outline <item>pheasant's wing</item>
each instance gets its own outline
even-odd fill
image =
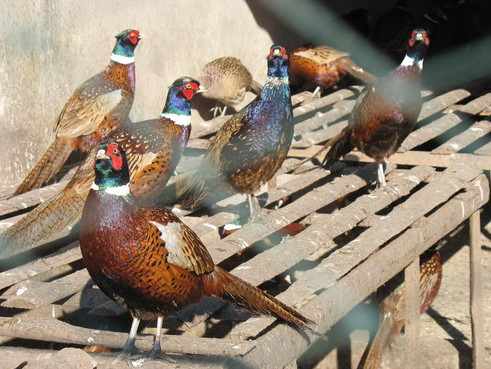
[[[215,266],[210,254],[198,236],[176,216],[166,208],[162,207],[151,207],[141,208],[142,215],[150,224],[149,237],[153,237],[158,238],[154,241],[164,242],[160,244],[167,250],[167,261],[199,275],[213,271]]]
[[[107,79],[104,74],[98,74],[84,83],[78,88],[67,102],[55,123],[54,129],[59,137],[72,138],[93,133],[99,123],[103,121],[106,115],[118,107],[123,101],[123,95],[121,87]]]
[[[220,158],[222,151],[228,144],[233,135],[239,131],[245,123],[245,121],[247,114],[245,110],[243,110],[233,115],[227,122],[225,122],[215,136],[211,138],[209,147],[203,159],[202,167],[209,171],[211,171],[207,177],[210,178],[220,175],[218,171],[220,164]]]

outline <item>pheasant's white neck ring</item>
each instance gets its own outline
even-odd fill
[[[280,84],[289,84],[289,77],[280,77],[268,76],[265,83]]]
[[[129,184],[124,185],[115,187],[109,187],[104,190],[103,191],[109,194],[119,196],[126,196],[130,194],[130,192]],[[98,191],[100,190],[99,186],[94,183],[91,185],[91,189]]]
[[[111,56],[110,60],[117,63],[125,65],[130,64],[135,62],[135,57],[133,56],[128,56],[120,55],[112,53]]]
[[[191,116],[189,115],[183,115],[171,113],[161,113],[160,117],[162,118],[166,118],[171,120],[176,124],[180,126],[186,127],[190,125],[191,123]]]
[[[415,62],[415,59],[407,55],[406,55],[401,64],[401,66],[405,67],[409,67],[414,65],[416,63],[420,70],[424,69],[423,68],[423,59],[422,59],[417,62]]]

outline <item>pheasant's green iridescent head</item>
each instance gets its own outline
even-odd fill
[[[122,64],[127,64],[130,62],[134,62],[134,51],[140,40],[141,36],[138,30],[129,29],[120,33],[115,36],[117,40],[112,53],[112,60],[118,62]]]
[[[200,86],[199,81],[190,77],[181,77],[173,82],[171,86],[169,86],[169,91],[167,97],[166,104],[164,108],[164,114],[191,115],[191,100],[197,95],[195,94],[205,91]]]
[[[98,146],[98,150],[96,155],[95,168],[95,183],[101,191],[109,188],[120,187],[128,185],[129,181],[130,181],[128,165],[124,151],[120,149],[119,145],[113,141],[109,143],[100,143]]]
[[[288,77],[289,69],[289,58],[287,53],[286,48],[279,45],[273,45],[270,49],[270,53],[267,59],[268,61],[268,76],[281,78]]]

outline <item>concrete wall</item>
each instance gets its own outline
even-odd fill
[[[182,75],[197,76],[202,66],[207,62],[221,56],[234,55],[240,58],[259,82],[264,81],[266,68],[265,59],[272,41],[270,34],[258,25],[246,2],[242,0],[140,0],[136,1],[98,0],[3,0],[0,33],[3,49],[0,58],[0,150],[3,159],[0,163],[0,184],[21,179],[38,159],[53,139],[53,123],[67,100],[77,86],[106,66],[115,40],[113,36],[126,28],[136,28],[147,36],[138,47],[136,53],[137,84],[135,102],[130,117],[138,120],[156,117],[162,109],[168,84]]]

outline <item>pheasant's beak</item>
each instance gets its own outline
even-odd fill
[[[415,37],[417,41],[423,41],[424,39],[424,37],[422,33],[417,33]]]
[[[100,150],[99,149],[96,155],[96,159],[99,160],[106,160],[110,159],[108,155],[107,157],[105,150],[103,149]]]
[[[280,49],[275,49],[273,53],[273,56],[276,57],[282,57],[282,54]]]
[[[200,88],[195,92],[198,93],[204,93],[209,91],[204,87],[202,86],[204,85],[200,85]]]

